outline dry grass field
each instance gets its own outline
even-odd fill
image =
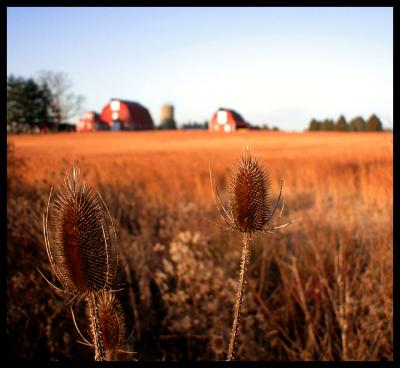
[[[38,273],[37,266],[55,284],[43,242],[42,220],[50,188],[61,184],[65,170],[77,163],[88,183],[101,193],[115,222],[119,241],[121,264],[114,288],[124,287],[117,295],[124,309],[128,334],[125,349],[137,354],[115,353],[114,360],[225,360],[239,271],[241,244],[240,235],[220,228],[214,222],[222,224],[213,199],[209,176],[210,164],[223,201],[230,168],[246,146],[255,151],[270,174],[273,200],[279,195],[279,175],[285,174],[285,205],[283,220],[296,220],[293,224],[272,234],[257,236],[251,246],[251,261],[240,330],[237,358],[243,360],[393,360],[393,293],[393,133],[323,133],[240,132],[229,135],[190,131],[172,132],[106,132],[9,137],[12,144],[7,159],[7,352],[10,358],[57,360],[69,359],[92,360],[93,352],[77,342],[79,336],[74,327],[67,298],[53,290]],[[80,303],[72,302],[80,330],[88,336],[84,309]]]

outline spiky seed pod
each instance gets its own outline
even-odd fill
[[[98,307],[100,327],[102,335],[102,342],[105,350],[113,350],[122,347],[125,339],[125,333],[126,333],[124,316],[121,304],[119,302],[113,293],[102,293],[98,301]]]
[[[47,246],[50,260],[54,270],[66,292],[84,299],[90,293],[98,291],[110,286],[114,262],[111,250],[111,239],[104,210],[98,196],[80,179],[78,171],[73,167],[72,176],[67,173],[64,182],[55,199],[51,214],[51,226],[53,238],[54,255],[51,250],[49,238],[47,241]],[[45,237],[47,233],[47,224],[45,224]]]
[[[261,166],[257,158],[246,148],[243,153],[242,159],[236,162],[233,168],[228,184],[228,198],[229,204],[226,209],[223,205],[217,189],[213,180],[210,167],[210,178],[215,202],[222,218],[231,230],[243,232],[243,243],[239,282],[234,311],[233,321],[228,350],[227,361],[233,360],[236,348],[239,329],[241,309],[243,302],[244,292],[247,276],[250,254],[250,245],[252,236],[259,231],[262,232],[270,232],[287,226],[295,220],[282,225],[276,226],[279,222],[284,206],[284,201],[277,221],[273,221],[277,207],[281,197],[283,181],[281,184],[281,190],[275,207],[272,211],[270,196],[270,183],[268,175]]]
[[[248,149],[244,151],[242,159],[236,162],[232,170],[228,185],[228,196],[231,215],[236,228],[242,232],[253,233],[263,230],[265,226],[271,218],[270,184],[268,175],[264,170],[255,156],[253,156]]]

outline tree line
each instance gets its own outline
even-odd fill
[[[208,130],[209,126],[209,121],[205,120],[203,123],[195,121],[189,121],[183,124],[182,123],[181,129],[186,130]]]
[[[82,105],[84,101],[83,96],[74,94],[70,92],[72,84],[67,74],[60,72],[43,71],[38,74],[37,78],[26,78],[19,76],[10,75],[7,79],[7,133],[22,133],[44,131],[58,131],[73,117],[82,110]]]
[[[372,131],[383,131],[383,126],[381,121],[374,113],[365,121],[360,115],[347,122],[344,116],[342,115],[338,118],[336,122],[332,119],[327,119],[320,121],[313,119],[310,121],[308,129],[310,131],[349,131],[353,132]]]
[[[273,125],[271,129],[268,124],[262,124],[260,127],[261,130],[272,131],[280,131],[279,127],[275,125],[274,127]]]

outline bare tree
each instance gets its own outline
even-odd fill
[[[46,86],[50,91],[52,96],[51,107],[54,122],[58,125],[61,123],[65,122],[82,112],[85,99],[84,96],[75,94],[70,91],[73,85],[71,80],[67,74],[63,72],[42,71],[38,73],[38,82]]]

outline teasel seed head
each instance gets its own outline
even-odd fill
[[[277,229],[285,227],[294,221],[279,226],[275,226],[281,218],[284,206],[284,200],[283,202],[278,220],[274,222],[274,216],[281,197],[282,189],[284,182],[281,182],[281,190],[275,207],[272,209],[270,197],[270,181],[267,173],[260,164],[258,159],[248,148],[243,151],[242,159],[237,161],[233,167],[228,184],[228,207],[224,206],[219,195],[212,176],[210,167],[210,175],[212,190],[214,195],[214,199],[221,216],[227,225],[227,229],[243,232],[243,243],[239,282],[234,309],[233,321],[227,356],[227,360],[230,361],[234,359],[238,338],[241,310],[242,306],[250,256],[250,245],[253,234],[260,232],[272,232]]]
[[[63,184],[57,194],[50,212],[50,232],[48,226],[48,220],[50,201],[44,221],[44,228],[46,247],[52,267],[63,287],[65,292],[84,299],[90,292],[97,292],[110,287],[116,263],[115,254],[112,250],[112,238],[109,231],[109,226],[100,197],[94,193],[90,187],[80,179],[79,172],[74,166],[71,174],[67,173]]]
[[[100,296],[98,302],[100,327],[102,335],[102,342],[105,350],[114,350],[122,347],[125,341],[125,336],[126,332],[124,315],[121,304],[119,303],[114,294],[107,292],[103,292]]]
[[[244,150],[243,156],[241,160],[237,161],[233,167],[228,186],[228,195],[230,208],[233,220],[238,230],[245,232],[254,233],[263,229],[271,217],[270,185],[268,176],[260,164],[258,158],[251,154],[249,150]]]
[[[228,205],[224,206],[220,197],[212,175],[210,166],[210,180],[215,202],[222,218],[229,229],[251,235],[258,232],[273,232],[278,229],[288,226],[293,220],[283,225],[279,225],[285,203],[283,199],[280,213],[275,221],[274,219],[284,186],[284,182],[282,177],[280,193],[274,208],[271,204],[271,186],[268,172],[264,170],[256,155],[248,148],[244,149],[242,158],[234,163],[228,182]]]

